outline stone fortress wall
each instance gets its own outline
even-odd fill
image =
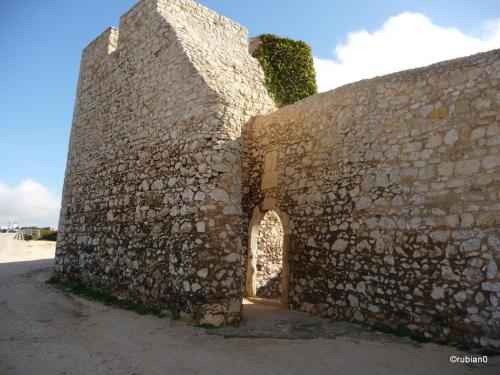
[[[121,18],[119,30],[108,29],[85,49],[83,53],[67,163],[56,255],[56,272],[63,277],[149,304],[176,306],[184,317],[216,325],[238,321],[240,317],[243,273],[240,264],[243,251],[240,234],[242,229],[240,153],[239,137],[242,126],[251,116],[272,111],[275,107],[262,84],[263,73],[259,64],[248,53],[248,37],[245,28],[189,0],[143,0]]]
[[[401,325],[427,338],[500,346],[500,280],[498,270],[500,262],[500,127],[499,123],[500,91],[500,49],[489,52],[355,83],[309,98],[265,116],[258,116],[247,129],[248,149],[246,155],[244,209],[251,223],[255,215],[274,208],[286,214],[287,228],[285,232],[289,273],[288,301],[294,309],[373,325],[386,324],[396,328]]]
[[[500,306],[499,160],[500,50],[351,84],[276,110],[263,85],[263,72],[257,61],[249,55],[246,29],[190,0],[142,0],[120,19],[120,30],[110,28],[83,51],[64,185],[55,270],[59,276],[151,305],[177,309],[183,318],[217,326],[240,321],[242,297],[251,290],[255,269],[254,238],[258,233],[258,223],[269,209],[277,212],[283,227],[282,300],[297,310],[372,324],[404,325],[431,338],[500,346]]]

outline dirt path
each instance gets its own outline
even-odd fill
[[[111,308],[60,292],[44,283],[52,274],[53,243],[14,241],[12,235],[0,234],[0,374],[239,374],[486,374],[500,374],[500,357],[489,357],[488,365],[470,366],[449,363],[449,355],[468,355],[453,348],[430,344],[418,345],[408,340],[371,332],[352,324],[330,321],[294,312],[256,305],[245,305],[246,322],[237,328],[225,328],[208,333],[180,321],[138,315],[132,312]]]
[[[0,233],[0,264],[44,259],[53,259],[55,252],[55,242],[49,241],[33,241],[13,240],[15,234],[9,233]]]

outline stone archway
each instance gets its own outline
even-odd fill
[[[247,266],[245,296],[252,298],[278,299],[283,304],[288,305],[289,263],[288,248],[289,250],[289,222],[288,215],[273,205],[272,206],[264,207],[262,211],[256,206],[249,224]],[[269,252],[275,251],[276,245],[274,238],[268,242],[267,254],[262,254],[262,248],[259,252],[259,245],[266,241],[262,235],[269,235],[274,225],[280,225],[280,228],[275,228],[279,235],[282,235],[280,246],[281,254],[270,255]],[[267,260],[271,264],[261,264]],[[276,268],[280,262],[280,270]],[[261,237],[259,238],[260,231]]]

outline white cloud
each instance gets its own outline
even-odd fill
[[[21,226],[33,225],[57,227],[60,207],[60,198],[55,196],[45,187],[34,180],[28,179],[16,186],[10,187],[0,182],[0,226],[6,226],[11,218],[17,218]]]
[[[335,60],[314,58],[319,92],[325,91],[347,83],[384,74],[423,66],[445,60],[468,55],[500,47],[500,19],[486,21],[482,26],[483,34],[480,38],[467,35],[455,28],[445,28],[433,24],[429,18],[422,14],[405,12],[390,18],[378,30],[371,32],[364,30],[349,33],[345,42],[338,43],[335,49]]]

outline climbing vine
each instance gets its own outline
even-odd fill
[[[305,42],[284,38],[269,34],[263,34],[253,39],[251,43],[251,54],[259,61],[263,68],[265,75],[265,84],[270,94],[273,98],[277,106],[281,107],[295,102],[317,93],[316,75],[315,73],[311,48]]]

